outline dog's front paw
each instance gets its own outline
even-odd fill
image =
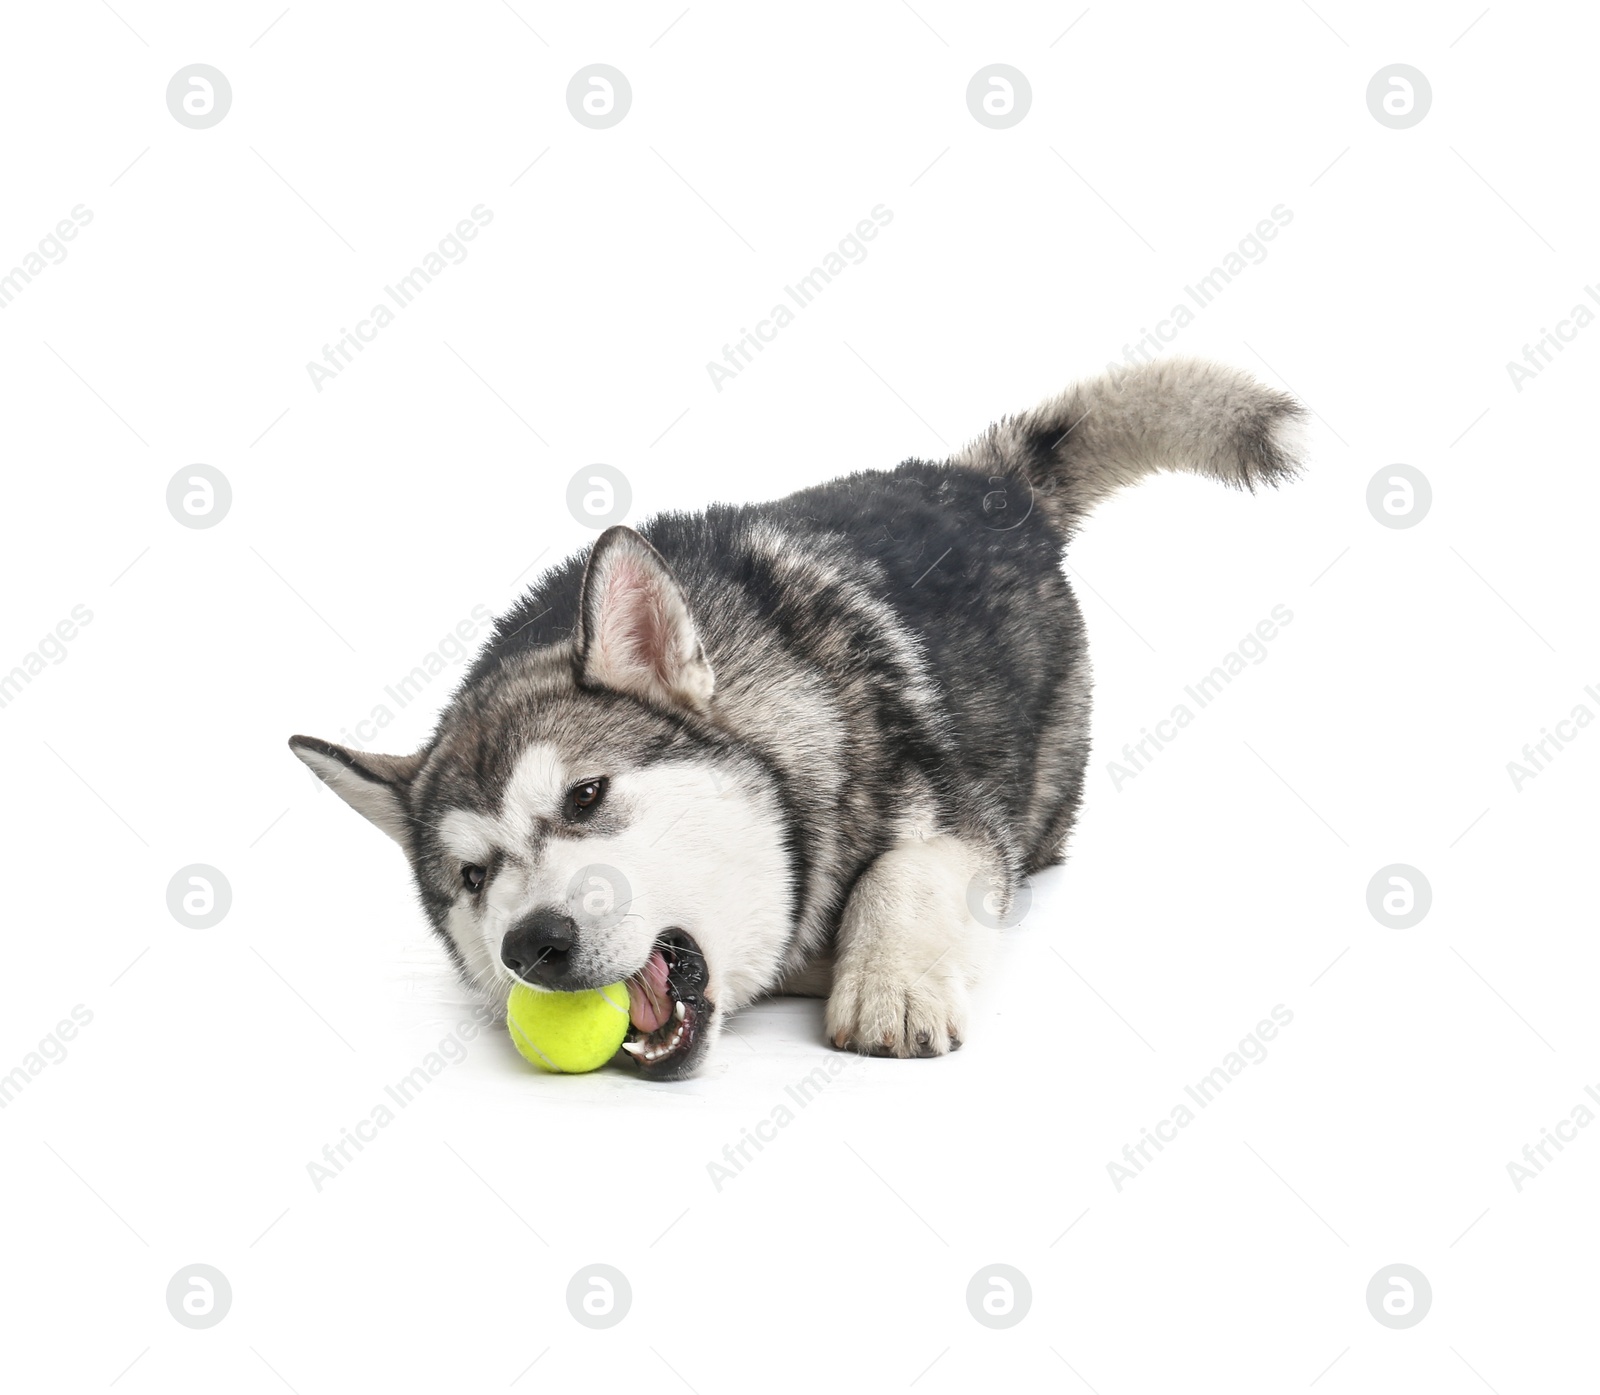
[[[967,993],[959,977],[936,964],[916,974],[906,969],[836,968],[833,990],[829,999],[826,1018],[828,1037],[836,1047],[876,1056],[923,1057],[942,1055],[959,1048],[967,1027]]]

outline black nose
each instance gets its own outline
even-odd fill
[[[568,974],[570,955],[577,937],[577,925],[573,918],[558,909],[548,907],[536,910],[518,921],[505,935],[501,952],[503,964],[522,980],[557,986]]]

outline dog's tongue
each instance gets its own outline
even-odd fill
[[[655,951],[640,974],[628,980],[630,1004],[630,1018],[634,1027],[647,1034],[656,1031],[671,1018],[673,1010],[673,999],[668,987],[668,965],[660,951]]]

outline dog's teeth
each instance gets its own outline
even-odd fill
[[[682,1044],[685,1030],[686,1006],[680,1002],[675,1004],[675,1014],[677,1024],[671,1036],[664,1042],[654,1042],[650,1036],[644,1035],[623,1042],[623,1048],[644,1064],[652,1064],[673,1054]]]
[[[681,1001],[676,1001],[674,1007],[674,1015],[675,1019],[681,1022],[684,1018],[686,1014],[686,1005]]]

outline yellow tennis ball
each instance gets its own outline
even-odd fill
[[[507,1005],[507,1021],[511,1039],[524,1059],[548,1071],[559,1073],[583,1073],[597,1069],[615,1056],[629,1028],[629,993],[622,982],[599,989],[571,993],[539,991],[518,983],[513,986]]]

